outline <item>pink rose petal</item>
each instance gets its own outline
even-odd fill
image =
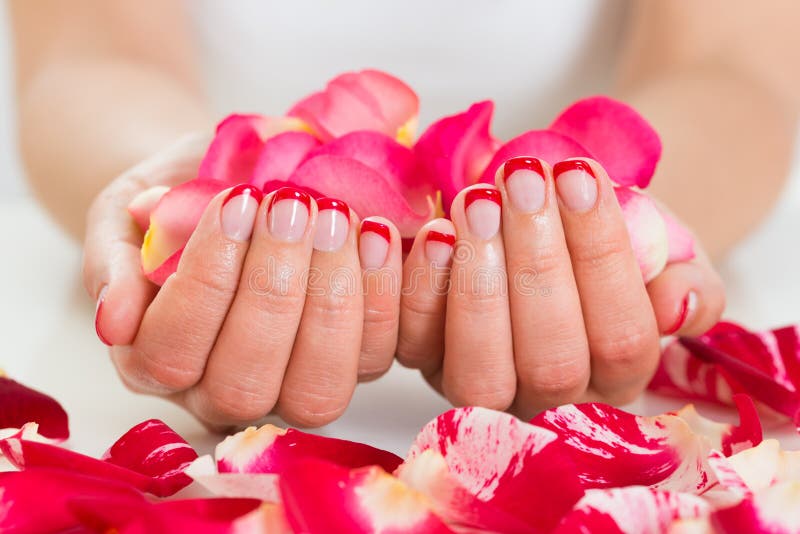
[[[255,165],[250,183],[263,189],[266,183],[276,181],[287,181],[296,168],[316,149],[321,145],[320,141],[309,133],[300,131],[290,131],[276,135],[265,142]]]
[[[451,475],[467,492],[489,506],[521,521],[530,528],[546,532],[556,525],[565,512],[579,499],[583,492],[565,448],[553,432],[521,421],[508,414],[480,408],[458,408],[444,413],[424,427],[417,437],[409,452],[407,463],[428,450],[442,454]],[[451,510],[467,523],[471,520],[469,509]],[[437,471],[431,470],[432,477]],[[427,484],[423,479],[419,484]]]
[[[666,225],[669,255],[668,256],[668,263],[688,261],[692,260],[696,255],[694,249],[694,238],[689,230],[669,213],[665,210],[658,208]]]
[[[416,94],[400,80],[388,74],[374,70],[341,74],[330,81],[324,90],[310,95],[294,105],[286,115],[296,117],[308,123],[316,135],[326,142],[351,132],[361,130],[369,130],[379,132],[409,145],[413,137],[413,131],[418,113],[419,102]]]
[[[552,165],[568,158],[575,157],[591,157],[590,153],[576,141],[560,133],[548,130],[533,130],[524,133],[512,139],[500,147],[485,168],[480,178],[481,182],[494,184],[496,170],[508,160],[515,157],[526,156],[536,157]]]
[[[217,446],[215,453],[219,473],[281,473],[291,464],[311,458],[315,458],[330,461],[349,468],[378,465],[391,473],[403,460],[389,452],[356,442],[305,433],[295,429],[284,429],[268,424],[257,429],[252,427],[228,437]]]
[[[162,197],[151,213],[150,224],[142,245],[142,260],[143,272],[156,283],[164,281],[177,267],[179,256],[174,256],[186,245],[209,203],[217,194],[231,186],[225,182],[209,180],[191,180],[172,189]],[[160,269],[166,262],[171,269]]]
[[[745,499],[735,506],[718,510],[711,515],[711,524],[714,528],[714,532],[721,534],[786,534],[800,532],[800,481],[779,483],[756,494],[751,498]]]
[[[427,211],[417,213],[390,177],[386,176],[354,159],[340,156],[320,155],[311,158],[301,165],[290,178],[290,182],[296,186],[318,192],[324,195],[343,200],[362,218],[375,215],[386,217],[396,224],[402,237],[413,237],[421,226],[435,215],[434,206],[430,205]]]
[[[452,532],[429,508],[426,498],[377,466],[366,467],[351,470],[336,464],[316,459],[294,463],[282,476],[280,482],[282,497],[288,521],[295,531],[312,534],[321,533],[327,534],[333,531],[355,534],[380,532],[391,533],[447,533]]]
[[[452,201],[460,190],[469,185],[476,183],[498,147],[499,143],[490,133],[490,124],[494,106],[492,101],[484,101],[473,104],[467,111],[441,119],[432,124],[421,136],[413,148],[419,165],[419,174],[441,191],[444,210],[448,213]]]
[[[710,512],[710,505],[699,497],[690,494],[657,490],[640,486],[630,486],[620,488],[588,490],[585,495],[559,525],[553,534],[569,534],[581,532],[611,534],[655,534],[666,533],[671,525],[678,519],[690,519],[707,517]]]
[[[640,268],[645,283],[649,282],[663,270],[667,262],[668,254],[668,242],[667,229],[661,214],[656,205],[648,196],[625,187],[616,187],[614,191],[621,207],[633,250]]]
[[[578,101],[562,112],[550,126],[550,130],[563,134],[584,146],[605,169],[613,180],[620,185],[644,188],[649,184],[661,155],[661,143],[658,135],[647,121],[633,108],[623,103],[604,96],[595,96]]]
[[[186,450],[188,445],[160,422],[147,422],[146,426],[139,425],[113,445],[108,461],[100,460],[53,445],[16,438],[8,438],[0,441],[0,453],[16,467],[21,470],[60,469],[78,472],[88,476],[129,485],[157,496],[170,496],[192,481],[182,474],[183,462],[194,454]],[[152,437],[149,449],[144,441]]]
[[[69,437],[68,418],[67,414],[59,403],[51,397],[4,376],[0,372],[0,429],[18,429],[30,422],[38,423],[38,432],[43,436],[55,440],[65,440]]]
[[[199,458],[190,464],[184,472],[197,483],[215,496],[224,497],[255,498],[263,501],[274,502],[280,502],[280,496],[278,484],[279,475],[270,473],[219,473],[215,462],[212,457],[207,455]]]
[[[154,186],[138,194],[129,204],[127,208],[128,211],[142,232],[146,232],[150,224],[150,216],[153,210],[160,200],[170,189],[168,186]]]
[[[122,501],[140,503],[144,501],[143,496],[131,486],[117,481],[93,477],[77,471],[69,471],[61,469],[38,468],[19,472],[0,473],[0,494],[2,498],[0,509],[0,532],[56,532],[76,526],[79,522],[68,506],[71,500],[78,497],[93,498],[104,501],[112,499]]]

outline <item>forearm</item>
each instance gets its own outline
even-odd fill
[[[22,87],[19,96],[20,144],[29,179],[38,196],[58,221],[74,235],[82,235],[85,214],[92,199],[100,189],[122,171],[143,159],[180,135],[193,130],[210,127],[211,122],[202,98],[195,92],[160,71],[141,64],[97,59],[58,61],[46,65]]]
[[[705,69],[683,74],[676,74],[642,83],[630,83],[620,88],[619,96],[634,106],[653,123],[662,138],[664,150],[652,188],[653,192],[695,230],[712,256],[719,257],[757,225],[770,209],[781,192],[792,153],[795,116],[791,106],[750,80],[723,71],[715,72]]]

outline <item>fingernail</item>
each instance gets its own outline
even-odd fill
[[[110,346],[112,345],[104,336],[101,331],[100,324],[99,322],[101,315],[105,297],[108,289],[108,285],[104,285],[101,289],[98,295],[96,306],[95,317],[95,325],[96,333],[98,337],[105,345]]]
[[[691,289],[684,298],[682,302],[678,317],[673,326],[663,333],[665,335],[671,335],[679,331],[684,325],[691,314],[696,310],[698,299],[696,292]]]
[[[308,221],[310,212],[310,195],[300,190],[289,187],[285,187],[276,191],[271,200],[268,212],[268,225],[270,233],[275,237],[286,242],[296,242],[303,238]]]
[[[511,158],[503,164],[503,172],[505,185],[514,208],[523,212],[537,212],[543,207],[545,200],[545,189],[544,172],[540,160],[536,158],[524,157]]]
[[[338,250],[345,242],[347,238],[349,229],[349,207],[342,201],[329,198],[322,198],[317,201],[319,213],[317,219],[317,226],[313,245],[316,250],[330,252]]]
[[[446,267],[450,262],[455,241],[455,235],[430,230],[426,235],[425,252],[427,258],[432,263],[434,267]]]
[[[391,239],[390,229],[387,225],[373,220],[364,220],[361,224],[361,229],[359,241],[359,252],[362,268],[366,269],[379,268],[384,265],[388,252]]]
[[[239,241],[245,241],[249,239],[252,233],[253,225],[259,205],[263,197],[262,192],[254,186],[246,184],[241,184],[232,189],[223,204],[221,215],[221,223],[224,234],[231,239]]]
[[[485,240],[490,239],[496,235],[500,226],[501,204],[502,206],[501,196],[498,190],[485,188],[470,189],[466,194],[464,202],[467,221],[471,232],[478,237]]]
[[[596,203],[598,194],[596,178],[590,165],[582,160],[566,160],[556,164],[553,169],[557,191],[567,208],[573,211],[582,212],[590,210]]]

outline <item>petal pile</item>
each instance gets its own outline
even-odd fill
[[[251,114],[232,114],[220,123],[198,170],[196,179],[165,194],[163,188],[149,190],[134,198],[128,209],[135,222],[146,232],[142,249],[143,273],[159,286],[176,270],[182,249],[211,198],[222,189],[247,182],[268,193],[285,186],[301,187],[316,198],[331,196],[345,201],[360,217],[383,216],[395,222],[407,247],[422,225],[436,216],[447,216],[452,201],[461,189],[479,182],[494,183],[497,170],[509,157],[534,156],[553,164],[569,157],[591,157],[601,162],[617,186],[617,193],[645,282],[651,280],[669,263],[693,259],[693,238],[685,228],[638,189],[649,185],[662,151],[658,135],[641,115],[624,103],[600,95],[583,99],[564,110],[548,128],[528,131],[504,143],[490,133],[494,105],[492,101],[477,102],[464,111],[435,121],[414,141],[420,100],[411,88],[395,77],[376,70],[343,73],[330,81],[325,88],[298,101],[282,118]]]
[[[796,325],[760,332],[751,332],[737,324],[724,322],[718,324],[701,337],[676,339],[664,349],[659,368],[650,386],[655,391],[683,397],[692,397],[727,404],[731,403],[735,394],[744,393],[752,396],[762,411],[776,413],[791,420],[796,424],[800,422],[800,328]]]

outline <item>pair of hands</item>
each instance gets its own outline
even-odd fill
[[[240,186],[214,197],[185,249],[177,271],[158,291],[140,272],[141,233],[125,211],[128,203],[139,193],[155,185],[175,185],[193,178],[209,139],[191,135],[120,176],[97,197],[89,213],[83,274],[88,292],[98,300],[96,326],[124,383],[134,391],[168,397],[186,407],[205,423],[216,426],[248,422],[274,412],[292,424],[317,427],[342,415],[358,382],[374,379],[387,371],[395,358],[403,365],[419,369],[428,382],[455,405],[479,405],[513,412],[524,419],[549,406],[582,401],[629,402],[644,389],[658,363],[660,333],[700,334],[718,320],[725,302],[722,282],[701,254],[694,261],[671,265],[645,286],[610,181],[596,161],[572,160],[538,172],[523,168],[505,178],[500,170],[496,186],[475,185],[459,193],[451,207],[451,220],[433,220],[420,229],[404,262],[400,235],[391,221],[375,216],[362,221],[342,202],[312,199],[300,191],[281,190],[262,198],[260,191]]]

